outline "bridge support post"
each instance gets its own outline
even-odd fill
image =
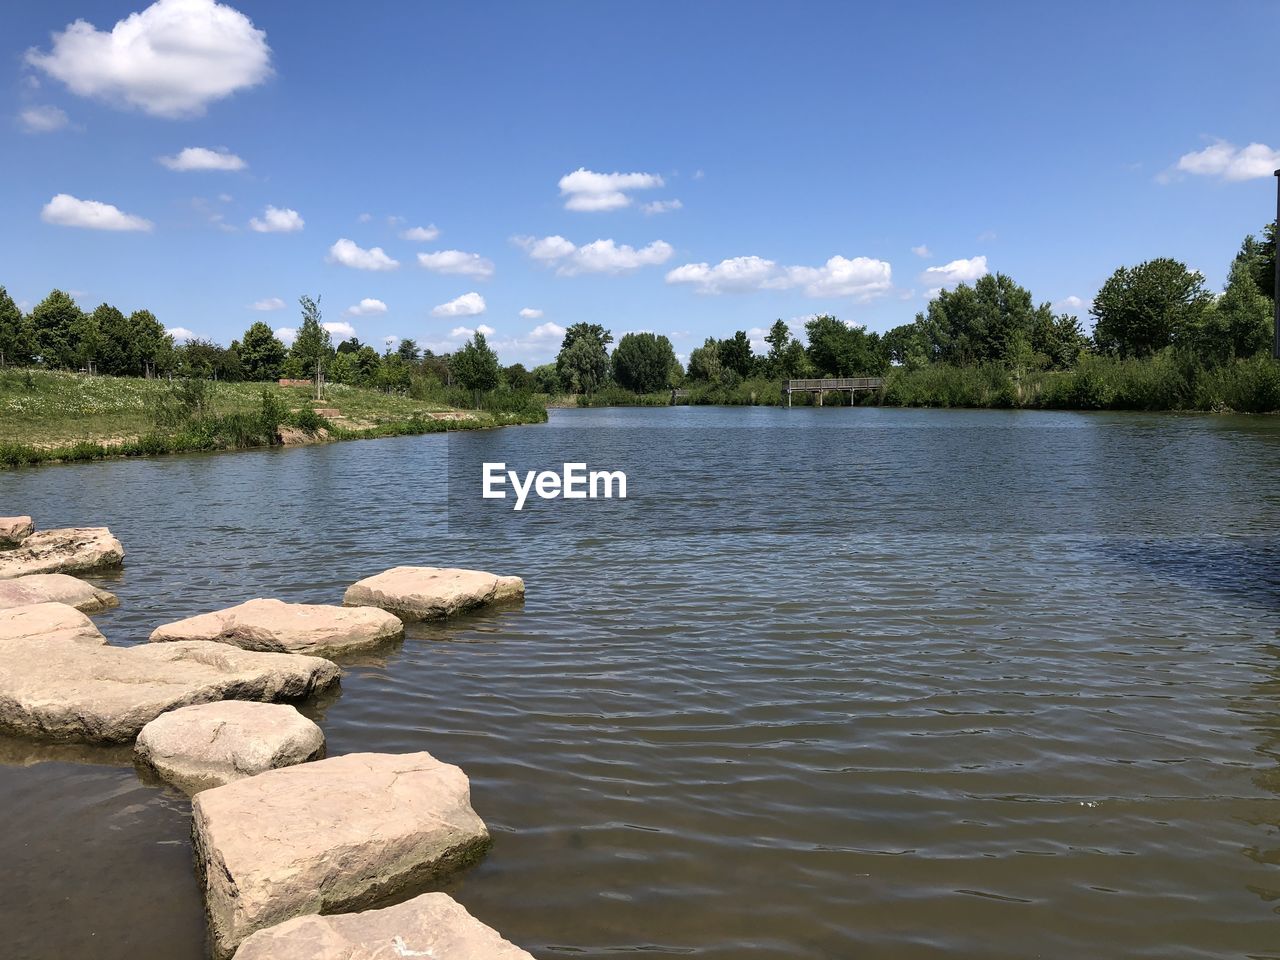
[[[817,392],[817,397],[818,403],[816,404],[820,407],[823,406],[823,392],[820,388]]]

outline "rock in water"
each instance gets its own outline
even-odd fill
[[[197,862],[205,888],[206,908],[216,957],[228,957],[246,937],[258,930],[309,914],[350,912],[423,885],[477,858],[489,844],[489,832],[470,805],[468,778],[460,769],[423,752],[407,754],[353,754],[271,771],[202,792],[193,798],[193,836]]]
[[[522,599],[524,595],[524,584],[522,578],[511,576],[498,576],[487,572],[450,568],[400,566],[358,581],[346,590],[343,600],[346,606],[371,606],[390,611],[406,622],[446,617],[493,602]]]
[[[32,648],[46,644],[53,645],[63,642],[79,642],[94,646],[103,646],[108,642],[87,615],[62,602],[46,602],[0,609],[0,670],[9,661],[25,655]]]
[[[34,523],[31,516],[15,516],[13,517],[0,517],[0,547],[6,547],[17,546],[34,532]]]
[[[300,917],[258,932],[246,939],[235,954],[235,960],[396,960],[423,956],[435,960],[535,960],[530,954],[501,937],[496,931],[477,920],[446,893],[427,893],[406,902],[386,908],[351,914]]]
[[[69,642],[44,633],[0,642],[0,730],[49,740],[97,743],[119,743],[133,740],[144,726],[164,712],[189,705],[229,699],[271,701],[302,699],[335,683],[341,674],[336,664],[320,658],[246,651],[220,644],[197,641],[123,648],[85,642]]]
[[[185,707],[162,714],[141,729],[134,747],[135,760],[186,792],[193,793],[267,771],[317,759],[323,755],[325,742],[321,729],[290,705],[240,701],[226,701]]]
[[[119,566],[123,563],[124,551],[122,546],[106,527],[88,527],[47,530],[29,535],[16,549],[0,552],[0,579],[12,578],[30,574],[47,573],[79,574]]]
[[[197,616],[158,627],[149,637],[153,642],[183,640],[210,640],[252,650],[329,656],[373,647],[401,637],[404,631],[403,624],[395,615],[372,607],[349,607],[287,603],[274,599],[256,599],[227,609]]]
[[[0,581],[0,609],[32,604],[55,602],[67,604],[82,612],[90,613],[97,612],[118,605],[118,599],[114,594],[97,588],[83,580],[64,574],[32,574]]]

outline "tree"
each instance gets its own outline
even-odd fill
[[[290,352],[290,358],[304,377],[315,377],[323,372],[333,351],[330,334],[321,324],[322,315],[319,304],[319,299],[314,300],[304,294],[299,300],[302,316],[302,320]]]
[[[614,377],[620,385],[637,393],[650,393],[669,387],[673,367],[678,363],[672,346],[668,338],[648,332],[626,334],[622,337],[612,355]]]
[[[824,315],[813,318],[805,324],[809,344],[808,355],[815,369],[822,375],[842,377],[880,372],[886,365],[881,353],[878,335],[871,334],[861,327],[851,327],[833,316]]]
[[[117,376],[134,375],[132,330],[126,316],[114,306],[104,303],[93,310],[92,319],[100,339],[96,358],[99,372]]]
[[[687,375],[690,379],[716,385],[721,383],[724,378],[724,367],[722,362],[719,341],[712,337],[708,337],[702,346],[691,350],[687,367]]]
[[[1096,319],[1094,337],[1099,352],[1124,357],[1146,357],[1170,345],[1188,342],[1196,336],[1203,313],[1213,297],[1204,289],[1204,277],[1172,258],[1158,258],[1131,268],[1119,267],[1105,283],[1094,300],[1091,312]]]
[[[415,340],[411,338],[406,338],[399,342],[396,352],[400,358],[407,363],[416,364],[421,360],[421,352],[418,347]]]
[[[793,339],[787,324],[779,318],[772,325],[764,340],[770,346],[764,361],[764,366],[769,376],[776,378],[788,378],[784,368],[788,349]]]
[[[533,389],[534,383],[533,375],[520,363],[515,363],[502,369],[502,378],[510,389],[520,391],[529,391]]]
[[[607,380],[609,373],[609,361],[607,348],[613,339],[611,332],[599,325],[580,322],[567,327],[556,361],[557,372],[563,385],[574,392],[590,394]]]
[[[70,360],[72,368],[93,371],[101,356],[102,338],[98,324],[97,312],[91,313],[80,312],[73,321],[69,330],[69,339],[71,346]]]
[[[453,376],[462,388],[474,391],[477,410],[480,404],[480,393],[495,389],[500,381],[501,372],[497,356],[489,346],[483,333],[478,331],[450,358],[450,366]]]
[[[720,341],[719,348],[720,360],[723,367],[736,373],[739,377],[744,378],[751,376],[754,367],[755,359],[749,339],[744,331],[735,331],[734,337]]]
[[[61,290],[55,289],[32,310],[31,319],[36,345],[36,350],[44,365],[57,368],[66,368],[75,365],[76,347],[73,330],[81,315],[81,311],[70,296]]]
[[[131,341],[131,365],[135,374],[150,377],[171,370],[175,360],[175,346],[173,338],[149,310],[142,309],[132,313],[128,319]]]
[[[535,388],[537,392],[553,395],[560,393],[563,389],[555,363],[549,363],[535,367],[532,373]]]
[[[29,318],[25,316],[9,295],[4,287],[0,285],[0,367],[11,365],[25,366],[31,362],[35,354],[35,338]]]
[[[917,369],[927,364],[930,358],[930,348],[929,337],[925,327],[925,317],[921,314],[917,314],[916,321],[890,329],[881,337],[881,348],[889,364],[903,367],[909,370]]]
[[[1221,363],[1232,358],[1252,356],[1270,347],[1273,335],[1273,304],[1257,288],[1256,280],[1249,268],[1248,263],[1237,258],[1233,264],[1224,294],[1204,310],[1199,335],[1199,352],[1207,359]]]
[[[1251,235],[1246,237],[1232,267],[1239,264],[1253,281],[1259,293],[1273,301],[1275,294],[1275,267],[1277,240],[1277,225],[1274,220],[1263,228],[1261,240]]]
[[[266,381],[278,379],[281,374],[287,351],[284,345],[265,322],[255,321],[245,332],[239,345],[238,353],[245,378],[252,381]]]

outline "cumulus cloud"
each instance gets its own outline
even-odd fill
[[[564,176],[559,181],[559,189],[565,200],[564,207],[569,210],[597,212],[617,209],[629,206],[633,200],[626,192],[665,186],[663,179],[656,174],[642,173],[600,173],[581,168]]]
[[[67,114],[58,107],[50,105],[42,105],[30,107],[21,111],[19,115],[19,120],[24,130],[29,133],[43,133],[52,132],[65,128],[69,122]]]
[[[417,258],[422,267],[431,271],[442,274],[467,276],[482,279],[488,279],[493,276],[495,268],[493,262],[477,254],[454,250],[446,250],[430,253],[418,253]]]
[[[526,250],[531,258],[549,264],[555,264],[557,275],[568,276],[589,273],[619,274],[632,271],[644,266],[663,264],[673,255],[673,249],[666,241],[657,240],[639,249],[607,239],[599,239],[580,247],[559,235],[541,238],[517,237],[516,242]]]
[[[474,328],[463,326],[458,326],[452,329],[449,336],[454,339],[468,338],[474,336],[477,332],[483,335],[487,338],[493,336],[497,331],[493,328],[484,324],[480,324]]]
[[[363,298],[356,304],[348,308],[346,312],[350,315],[359,316],[381,314],[386,313],[388,309],[386,304],[381,300],[374,298]]]
[[[141,217],[123,212],[114,205],[92,200],[82,200],[68,194],[56,194],[42,209],[41,219],[51,224],[109,231],[150,231],[153,227],[152,222]]]
[[[332,335],[345,339],[351,338],[355,336],[356,332],[353,326],[347,322],[324,322],[321,327]]]
[[[436,306],[432,311],[433,315],[442,317],[455,316],[475,316],[484,313],[486,306],[483,296],[476,292],[469,292],[443,304]]]
[[[419,242],[431,242],[439,237],[440,231],[433,223],[425,227],[418,226],[407,229],[401,232],[400,237],[405,240]]]
[[[365,250],[349,239],[341,238],[331,246],[327,259],[331,262],[355,269],[374,271],[387,271],[396,269],[399,265],[398,261],[390,257],[379,246]]]
[[[279,310],[284,308],[286,304],[281,298],[275,297],[270,297],[256,301],[251,305],[251,309],[262,312],[267,312]]]
[[[166,333],[173,337],[174,341],[189,341],[197,338],[197,334],[185,327],[177,326],[176,327],[166,328]]]
[[[911,246],[911,252],[917,256],[923,258],[931,257],[932,253],[927,245]]]
[[[524,319],[537,319],[542,317],[544,313],[542,309],[528,307],[520,309],[519,316]]]
[[[277,208],[268,204],[261,218],[257,217],[251,218],[249,225],[251,229],[257,232],[295,232],[304,229],[305,222],[296,210],[288,208]]]
[[[283,342],[286,346],[290,346],[296,338],[297,333],[297,329],[292,327],[283,326],[274,330],[274,335]]]
[[[1175,166],[1178,172],[1194,175],[1216,177],[1228,181],[1240,181],[1271,176],[1275,170],[1280,169],[1280,151],[1261,143],[1251,143],[1244,147],[1238,147],[1226,141],[1219,140],[1200,151],[1182,155]],[[1170,179],[1166,173],[1161,179]]]
[[[680,210],[683,206],[682,202],[678,199],[652,201],[644,204],[641,209],[647,215],[653,215]]]
[[[159,156],[158,161],[170,170],[179,171],[236,171],[244,169],[247,165],[241,157],[228,151],[224,146],[213,149],[201,147],[187,147],[174,156]]]
[[[762,290],[802,289],[806,295],[813,297],[837,297],[848,296],[867,299],[886,293],[892,286],[891,265],[886,261],[864,257],[846,258],[836,254],[819,267],[780,265],[772,260],[755,256],[730,258],[713,265],[706,262],[686,264],[669,271],[665,277],[668,284],[691,284],[697,292],[705,294]]]
[[[929,286],[931,296],[941,289],[952,287],[958,284],[975,281],[988,273],[987,257],[983,255],[965,259],[954,260],[944,265],[927,268],[920,277]]]
[[[1089,301],[1086,301],[1080,297],[1075,295],[1070,295],[1055,303],[1053,307],[1056,311],[1074,314],[1078,314],[1087,313],[1093,304]]]
[[[64,83],[76,95],[96,98],[170,119],[204,115],[208,104],[265,81],[272,72],[265,32],[255,28],[249,18],[232,7],[209,0],[158,0],[144,10],[117,22],[110,31],[99,30],[85,20],[77,20],[53,35],[50,51],[27,50],[25,62]]]

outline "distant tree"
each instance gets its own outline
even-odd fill
[[[686,374],[689,379],[717,385],[723,381],[725,369],[721,359],[720,343],[713,337],[708,337],[701,346],[693,349],[690,354]]]
[[[953,290],[943,290],[929,303],[926,314],[917,316],[916,322],[926,341],[929,359],[963,366],[986,363],[1011,365],[1016,355],[1019,365],[1048,366],[1047,356],[1029,357],[1030,353],[1044,354],[1044,348],[1050,347],[1054,318],[1049,304],[1035,306],[1031,293],[1004,274],[987,274],[971,285],[962,283]]]
[[[253,381],[266,381],[279,379],[288,350],[265,322],[255,321],[245,332],[239,344],[238,354],[246,379]]]
[[[736,373],[739,377],[744,378],[751,376],[754,371],[755,359],[749,339],[745,331],[740,330],[735,332],[734,336],[721,341],[719,345],[720,360],[723,367]]]
[[[563,389],[555,363],[549,363],[535,367],[532,373],[534,387],[537,392],[553,395],[561,393]]]
[[[1123,357],[1145,357],[1170,345],[1188,342],[1196,336],[1202,316],[1213,297],[1204,289],[1204,277],[1172,258],[1157,258],[1134,267],[1117,269],[1104,284],[1095,298],[1091,311],[1096,319],[1094,337],[1098,352]]]
[[[243,372],[238,355],[232,351],[210,340],[202,338],[192,338],[176,349],[177,363],[177,373],[181,376],[190,379],[210,379],[226,381],[235,381],[243,379]]]
[[[461,348],[452,355],[450,365],[454,378],[460,386],[475,393],[476,408],[479,408],[481,393],[495,389],[499,385],[501,372],[497,356],[488,345],[484,334],[478,331]]]
[[[808,356],[816,371],[823,375],[838,376],[866,375],[881,372],[886,364],[881,352],[878,336],[860,327],[852,327],[830,315],[823,315],[812,318],[805,324],[808,341]]]
[[[1256,279],[1250,271],[1248,263],[1237,258],[1231,268],[1229,279],[1223,295],[1208,305],[1203,314],[1198,337],[1200,354],[1207,360],[1222,362],[1235,357],[1249,357],[1268,349],[1273,339],[1273,303],[1257,289]]]
[[[533,390],[534,382],[533,376],[521,363],[515,363],[502,369],[502,377],[505,382],[512,390],[523,391]]]
[[[175,361],[175,344],[172,336],[149,310],[142,309],[134,312],[128,318],[131,339],[130,364],[135,375],[154,376],[171,371]]]
[[[362,347],[362,345],[358,338],[353,336],[340,342],[336,349],[336,353],[340,354],[347,353],[355,354],[359,352]]]
[[[32,310],[31,319],[36,345],[36,350],[44,365],[56,368],[69,368],[76,364],[76,344],[74,340],[74,328],[81,316],[81,311],[70,296],[61,290],[55,289]]]
[[[98,372],[118,376],[138,375],[134,365],[132,329],[125,315],[112,305],[103,303],[92,312],[92,320],[99,338],[99,342],[96,359]]]
[[[304,294],[299,300],[302,319],[289,354],[290,359],[303,377],[315,377],[318,369],[322,374],[333,351],[330,333],[321,325],[322,316],[318,298],[314,300]]]
[[[1275,268],[1277,237],[1277,225],[1275,221],[1264,226],[1261,238],[1256,238],[1251,235],[1246,237],[1232,267],[1239,265],[1253,281],[1259,293],[1270,300],[1274,300],[1275,290]]]
[[[620,340],[612,355],[613,372],[615,380],[624,388],[640,393],[651,393],[670,386],[672,367],[678,364],[669,338],[648,332],[626,334]]]
[[[589,395],[606,382],[609,375],[608,345],[613,341],[612,333],[600,325],[582,322],[571,325],[566,331],[555,363],[562,384],[569,390]]]
[[[787,351],[793,339],[788,326],[783,320],[777,318],[771,326],[769,331],[764,338],[769,347],[768,353],[764,359],[764,366],[768,376],[775,378],[790,378],[785,370]]]
[[[97,311],[90,313],[81,312],[73,321],[69,331],[69,341],[71,345],[71,366],[75,369],[93,370],[100,361],[103,343],[101,332],[98,325]]]
[[[35,354],[35,339],[30,320],[14,302],[4,287],[0,285],[0,367],[9,366],[24,366],[32,362]]]
[[[407,338],[400,341],[396,351],[398,356],[407,363],[414,364],[418,363],[421,358],[421,353],[414,339]]]
[[[912,370],[917,369],[927,364],[930,358],[930,345],[923,314],[918,314],[914,322],[895,327],[886,332],[881,339],[881,348],[887,360],[890,364]]]
[[[363,386],[372,386],[376,385],[383,360],[371,346],[363,345],[355,355],[356,383]]]

